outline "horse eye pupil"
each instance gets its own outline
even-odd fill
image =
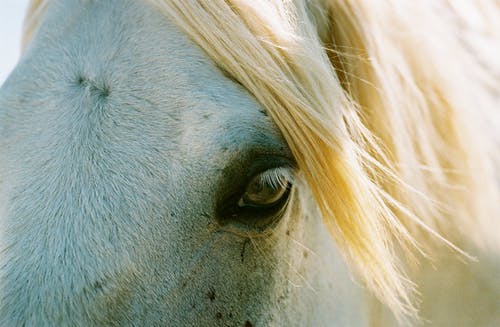
[[[258,194],[266,191],[266,188],[268,188],[268,185],[262,185],[264,184],[259,181],[253,180],[249,186],[248,185],[247,193],[252,194]]]

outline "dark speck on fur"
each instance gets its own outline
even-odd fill
[[[215,291],[216,290],[211,289],[207,294],[207,296],[210,300],[212,302],[214,301],[216,296]]]

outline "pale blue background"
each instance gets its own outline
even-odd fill
[[[10,72],[14,67],[18,59],[20,51],[20,47],[22,24],[24,18],[24,14],[29,2],[28,0],[0,0],[0,85],[4,82]]]

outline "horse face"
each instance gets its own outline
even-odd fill
[[[0,91],[0,217],[1,221],[0,292],[0,325],[96,325],[103,324],[132,325],[246,325],[324,323],[333,319],[356,324],[359,306],[356,292],[313,207],[304,215],[305,195],[289,149],[269,117],[247,91],[228,77],[185,35],[152,7],[139,1],[84,1],[69,0],[52,2],[39,29],[17,68]]]

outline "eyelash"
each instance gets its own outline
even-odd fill
[[[262,175],[262,183],[270,183],[268,184],[275,188],[282,187],[286,187],[290,184],[293,184],[293,180],[294,178],[292,173],[290,169],[282,167],[277,167],[279,168],[270,169],[261,173]]]

